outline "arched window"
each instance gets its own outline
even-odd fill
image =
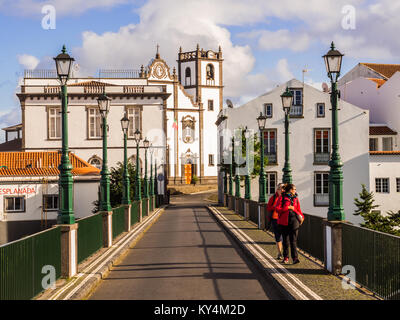
[[[102,161],[101,158],[95,155],[91,157],[88,161],[89,164],[99,169],[101,169],[102,165]]]
[[[206,68],[206,79],[209,80],[215,80],[214,77],[214,66],[212,64],[208,64]]]
[[[195,120],[193,117],[189,116],[185,116],[182,120],[182,140],[186,143],[193,143],[195,138]]]
[[[187,86],[191,85],[191,71],[190,67],[187,67],[185,70],[185,85]]]

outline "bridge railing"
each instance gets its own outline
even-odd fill
[[[46,274],[50,274],[51,272],[55,272],[55,280],[61,276],[61,232],[59,227],[53,227],[53,228],[7,244],[0,246],[0,300],[24,300],[32,298],[44,290],[42,280],[46,284],[47,282],[43,280]]]
[[[96,252],[103,247],[103,233],[102,235],[103,222],[101,213],[94,214],[95,215],[80,219],[77,221],[78,225],[78,263],[80,263]]]
[[[382,298],[390,300],[396,300],[400,299],[400,237],[344,223],[342,226],[342,255],[343,265],[352,266],[354,267],[356,282],[376,293]]]
[[[321,261],[324,261],[324,234],[323,219],[324,218],[307,214],[304,214],[305,218],[303,224],[299,229],[298,238],[298,247]]]
[[[103,247],[109,247],[108,235],[109,229],[113,240],[125,231],[129,231],[131,226],[141,221],[141,217],[147,215],[155,209],[150,200],[146,198],[141,201],[133,201],[131,205],[123,205],[113,209],[111,214],[101,212],[76,221],[77,226],[71,225],[71,230],[78,230],[75,234],[77,240],[76,244],[77,250],[76,255],[72,255],[71,245],[74,246],[73,233],[67,238],[71,240],[66,241],[60,226],[56,226],[52,228],[19,240],[0,246],[0,300],[31,299],[47,288],[44,284],[48,283],[45,277],[54,271],[55,281],[62,276],[68,277],[69,268],[66,272],[63,266],[69,266],[74,263],[79,264],[90,257]],[[158,206],[163,205],[163,195],[156,196]]]

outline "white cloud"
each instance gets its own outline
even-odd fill
[[[26,54],[20,54],[22,55],[17,55],[18,63],[22,65],[25,69],[35,69],[38,65],[40,61],[39,59],[34,56]]]

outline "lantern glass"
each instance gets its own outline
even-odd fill
[[[149,148],[150,143],[147,139],[146,137],[145,140],[144,139],[143,144],[146,149]]]
[[[65,46],[63,46],[62,53],[57,56],[57,57],[53,58],[55,61],[57,74],[63,86],[64,85],[65,85],[71,74],[71,69],[74,58],[70,57],[66,52]]]
[[[266,117],[262,115],[261,111],[260,114],[258,118],[257,117],[258,126],[260,130],[264,130],[265,128],[266,121]]]
[[[100,113],[101,113],[102,117],[105,117],[108,113],[110,109],[110,103],[111,99],[109,98],[104,94],[98,98],[98,105]]]
[[[126,113],[123,118],[119,121],[121,121],[121,125],[123,133],[126,134],[127,134],[128,129],[129,125],[129,119],[126,115]]]
[[[327,54],[323,56],[325,62],[326,70],[329,76],[332,80],[336,81],[340,73],[341,69],[342,59],[343,55],[339,51],[335,49],[334,43],[332,42],[331,46],[331,50],[329,50]]]
[[[135,143],[139,143],[141,135],[141,132],[137,129],[134,134],[134,140],[137,142]]]

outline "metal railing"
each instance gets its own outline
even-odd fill
[[[240,215],[244,216],[245,212],[245,199],[241,198],[239,198],[238,203],[238,211]]]
[[[302,225],[299,229],[298,240],[298,247],[321,261],[324,261],[324,236],[323,219],[324,218],[307,214],[304,214],[305,219]]]
[[[100,69],[99,72],[99,78],[140,78],[140,72],[139,70],[127,69]]]
[[[348,265],[355,267],[355,281],[385,299],[392,300],[396,300],[400,299],[400,238],[392,235],[348,224],[342,224],[342,256],[343,266]]]
[[[50,229],[16,241],[0,246],[0,300],[24,300],[33,298],[45,289],[42,285],[42,280],[49,271],[43,267],[48,266],[55,269],[55,280],[61,276],[61,232],[59,227],[55,227]]]
[[[103,247],[103,222],[101,212],[92,216],[85,218],[81,219],[77,221],[78,225],[78,263],[80,263],[86,259],[97,251]]]
[[[330,153],[314,153],[314,163],[320,163],[324,164],[329,162],[330,158]]]
[[[250,200],[249,207],[249,220],[257,224],[258,226],[258,211],[259,203],[256,201]]]
[[[131,217],[131,225],[133,225],[139,222],[139,201],[133,201],[131,205],[131,213],[130,211]]]
[[[302,105],[298,105],[296,106],[292,106],[290,110],[290,116],[302,116],[303,114],[303,107]]]
[[[121,207],[113,208],[112,221],[112,235],[113,239],[117,237],[119,235],[124,232],[125,222],[125,207],[123,206],[119,206]]]
[[[142,215],[143,217],[148,215],[148,199],[146,198],[145,197],[142,201]]]
[[[43,79],[54,79],[58,78],[56,70],[48,69],[36,69],[34,70],[24,70],[24,78],[29,78],[36,79],[34,78]]]

